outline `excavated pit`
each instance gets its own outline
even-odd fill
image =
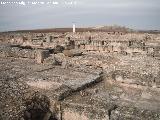
[[[27,99],[25,102],[26,109],[24,110],[24,114],[23,116],[24,120],[57,120],[54,114],[54,112],[53,114],[50,110],[50,102],[48,98],[46,96],[35,93],[34,96],[33,94],[31,99]]]

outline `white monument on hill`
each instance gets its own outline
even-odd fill
[[[76,27],[74,22],[73,24],[73,33],[77,32],[76,31]]]

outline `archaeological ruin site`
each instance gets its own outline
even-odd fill
[[[71,32],[58,30],[52,31],[40,31],[27,31],[5,32],[0,33],[0,120],[160,120],[160,33],[156,32],[149,32],[122,30],[98,31],[88,31],[90,30]]]

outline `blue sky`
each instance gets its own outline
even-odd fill
[[[120,25],[128,27],[135,29],[160,29],[160,0],[36,0],[37,2],[45,2],[45,4],[41,4],[32,5],[31,2],[36,1],[34,0],[23,0],[26,3],[30,2],[31,3],[25,5],[9,4],[2,5],[2,2],[0,5],[0,31],[14,30],[27,29],[52,28],[57,27],[71,27],[74,21],[78,27],[98,26],[101,25]],[[22,0],[0,0],[1,2],[5,1],[12,2],[21,2]],[[46,4],[46,3],[51,1],[59,3],[56,5],[50,4]],[[69,2],[75,2],[72,4],[65,4]]]

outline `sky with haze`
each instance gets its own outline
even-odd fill
[[[75,22],[77,27],[86,27],[104,25],[119,25],[129,27],[135,29],[145,29],[150,30],[148,29],[156,30],[154,29],[160,30],[160,0],[0,0],[0,31],[18,30],[27,29],[39,29],[44,28],[67,27],[72,27],[72,23]],[[15,3],[13,2],[21,2],[25,3],[25,5]],[[34,2],[44,2],[43,3],[32,4]],[[11,2],[9,4],[3,2]]]

